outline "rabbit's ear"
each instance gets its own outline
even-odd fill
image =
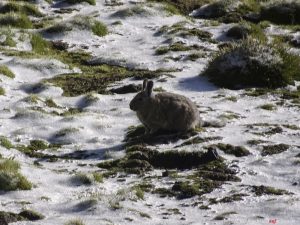
[[[147,85],[146,89],[147,87],[146,91],[148,96],[150,97],[152,93],[153,85],[154,85],[153,81],[149,81],[147,84]]]
[[[147,85],[148,81],[148,79],[144,79],[143,84],[142,90],[144,90],[142,91],[146,90]]]

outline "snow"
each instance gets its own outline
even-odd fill
[[[268,95],[259,98],[242,96],[243,91],[234,91],[217,88],[198,74],[207,66],[208,58],[202,59],[192,62],[167,60],[162,56],[155,55],[155,49],[166,41],[166,37],[153,35],[164,25],[168,26],[188,19],[181,16],[167,16],[157,4],[147,4],[147,8],[151,13],[147,16],[134,16],[122,19],[122,25],[110,26],[118,19],[111,16],[115,11],[134,6],[133,1],[124,0],[122,6],[105,6],[105,0],[97,0],[97,5],[80,4],[71,7],[79,10],[69,14],[61,14],[64,21],[75,15],[95,15],[94,19],[104,22],[110,28],[110,34],[104,37],[98,37],[87,31],[75,29],[58,38],[74,45],[73,50],[85,44],[98,62],[118,64],[132,68],[140,68],[153,70],[161,68],[182,70],[171,74],[175,77],[167,78],[167,82],[155,82],[155,86],[189,97],[205,112],[201,116],[207,120],[215,119],[229,111],[241,117],[237,119],[227,120],[225,128],[209,128],[202,136],[223,136],[222,142],[234,145],[246,145],[247,140],[260,139],[276,144],[283,143],[291,146],[289,150],[280,154],[262,157],[257,147],[247,147],[253,154],[243,158],[239,158],[219,152],[229,163],[238,165],[241,182],[230,182],[204,196],[202,202],[212,198],[224,197],[231,193],[240,191],[247,193],[247,185],[264,185],[282,189],[295,193],[292,195],[255,197],[252,193],[241,201],[211,205],[209,210],[202,210],[195,206],[200,200],[196,197],[179,201],[174,198],[161,198],[157,195],[145,193],[144,200],[137,199],[130,188],[133,184],[137,184],[141,178],[135,175],[126,176],[124,183],[115,178],[104,179],[104,183],[96,183],[90,186],[76,186],[69,180],[76,172],[91,172],[100,170],[95,166],[106,154],[118,159],[124,155],[123,138],[128,127],[139,123],[135,114],[130,110],[128,104],[135,94],[117,95],[106,95],[94,94],[98,99],[86,107],[82,113],[65,117],[29,110],[30,104],[23,100],[29,95],[23,85],[29,86],[62,73],[72,73],[68,66],[54,59],[23,59],[0,55],[0,63],[8,66],[17,76],[13,79],[1,76],[1,86],[5,88],[6,94],[0,97],[0,135],[7,137],[15,144],[28,144],[31,139],[42,139],[67,144],[54,153],[60,155],[80,150],[92,155],[86,159],[65,159],[54,162],[40,161],[41,166],[36,165],[33,160],[15,149],[8,150],[0,146],[0,151],[3,157],[12,157],[21,163],[22,173],[35,185],[31,191],[0,192],[0,210],[18,212],[24,208],[33,209],[45,215],[46,219],[36,222],[23,221],[14,223],[19,225],[40,224],[63,224],[70,219],[81,218],[86,225],[101,224],[194,224],[268,224],[270,219],[276,219],[278,224],[298,225],[300,220],[299,164],[294,166],[295,157],[300,151],[300,131],[288,129],[281,133],[272,135],[258,136],[248,131],[246,125],[255,123],[288,124],[300,127],[299,108],[279,106],[276,111],[268,111],[258,108],[262,104],[277,102],[275,97]],[[84,96],[72,97],[63,97],[61,88],[48,86],[36,94],[43,100],[51,98],[64,109],[78,106]],[[216,27],[202,27],[217,39],[228,26],[222,24]],[[53,8],[43,1],[38,1],[45,14],[53,15]],[[217,215],[232,211],[237,212],[224,221],[213,220]],[[96,204],[86,208],[77,204],[96,198]],[[234,102],[214,97],[219,95],[236,96],[238,100]],[[65,136],[57,137],[57,133],[66,127],[74,130]],[[160,150],[171,149],[180,143],[173,143],[157,146]],[[113,86],[141,82],[131,79],[126,79]],[[199,144],[184,147],[188,150],[199,150],[204,145]],[[182,214],[166,214],[168,209],[178,208]],[[29,49],[26,44],[17,44],[17,50]],[[189,21],[190,26],[199,26],[200,21]],[[120,203],[121,209],[113,210],[111,205]],[[156,179],[157,185],[168,186],[169,184]],[[216,51],[217,46],[209,46],[210,51]],[[271,27],[269,32],[274,33],[280,32]],[[45,109],[49,110],[40,100],[39,105]],[[187,39],[188,44],[194,44],[195,40]],[[160,177],[162,171],[153,171]],[[152,218],[143,217],[141,213],[145,213]],[[57,37],[48,37],[53,41]],[[86,164],[85,168],[77,164]]]

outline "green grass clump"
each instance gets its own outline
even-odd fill
[[[166,12],[170,15],[177,15],[181,13],[179,9],[175,6],[169,3],[165,3],[163,7]]]
[[[52,98],[47,98],[45,101],[46,106],[50,107],[51,108],[57,108],[58,106],[54,101]]]
[[[72,219],[68,221],[63,225],[84,225],[84,222],[80,219]]]
[[[3,159],[5,160],[0,160],[0,190],[4,191],[23,190],[29,190],[32,188],[32,184],[22,175],[19,172],[20,167],[19,163],[11,159]]]
[[[35,151],[40,150],[44,150],[48,148],[49,148],[49,147],[48,143],[42,140],[32,140],[31,139],[30,144],[28,147],[30,150]]]
[[[96,1],[94,0],[66,0],[64,1],[70,4],[76,4],[84,2],[90,3],[88,4],[92,5],[96,5]]]
[[[292,193],[282,189],[278,189],[273,187],[261,185],[259,186],[254,186],[256,185],[252,186],[251,187],[251,191],[255,193],[257,196],[268,195],[287,195],[292,194]]]
[[[31,42],[32,47],[32,51],[33,51],[38,54],[43,55],[47,55],[51,54],[51,46],[49,42],[45,40],[38,34],[32,34],[30,44]]]
[[[0,139],[0,144],[1,146],[7,148],[5,149],[10,149],[14,147],[12,143],[11,144],[10,140],[3,136],[1,136]]]
[[[273,104],[266,104],[259,106],[259,108],[270,111],[272,111],[276,109],[276,106]]]
[[[96,35],[102,37],[108,34],[108,30],[105,24],[101,23],[103,22],[96,21],[92,27],[92,32]]]
[[[189,51],[194,49],[194,46],[188,46],[180,42],[175,42],[177,43],[174,43],[169,46],[165,46],[157,48],[155,52],[157,56],[158,55],[162,55],[168,53],[170,51],[175,51],[173,52],[182,51]]]
[[[40,17],[44,15],[38,10],[38,9],[35,5],[28,3],[20,4],[12,2],[8,2],[0,8],[0,13],[10,13],[14,12],[15,13],[19,13],[33,16]]]
[[[103,181],[103,175],[101,173],[97,172],[93,172],[92,174],[95,182],[100,183],[104,182]]]
[[[295,80],[300,80],[300,57],[289,53],[285,48],[264,43],[265,42],[249,38],[223,49],[217,54],[213,58],[203,73],[205,75],[215,84],[221,87],[233,89],[238,89],[246,87],[259,87],[274,88],[283,87],[289,84],[293,84]]]
[[[0,65],[0,74],[2,74],[10,78],[14,78],[15,76],[15,74],[5,65]]]
[[[0,86],[0,96],[3,95],[5,95],[5,89],[4,88]]]
[[[72,182],[78,185],[91,185],[94,181],[94,176],[92,175],[82,173],[78,173],[74,175],[71,179]]]
[[[3,26],[9,26],[18,28],[29,29],[33,27],[32,23],[28,17],[28,16],[24,14],[20,14],[6,13],[7,14],[0,15],[0,25]]]

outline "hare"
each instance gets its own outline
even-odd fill
[[[136,111],[137,116],[142,123],[146,129],[146,133],[152,134],[159,130],[167,130],[173,132],[186,132],[193,129],[198,125],[201,125],[202,122],[200,118],[199,112],[195,104],[191,100],[184,96],[168,92],[160,93],[154,95],[152,91],[154,83],[145,79],[143,83],[142,91],[137,94],[131,101],[129,106],[131,110]]]

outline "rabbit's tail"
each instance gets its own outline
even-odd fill
[[[199,125],[201,126],[199,127],[209,127],[220,128],[225,126],[227,124],[223,121],[217,120],[205,121],[207,120],[202,120]]]

